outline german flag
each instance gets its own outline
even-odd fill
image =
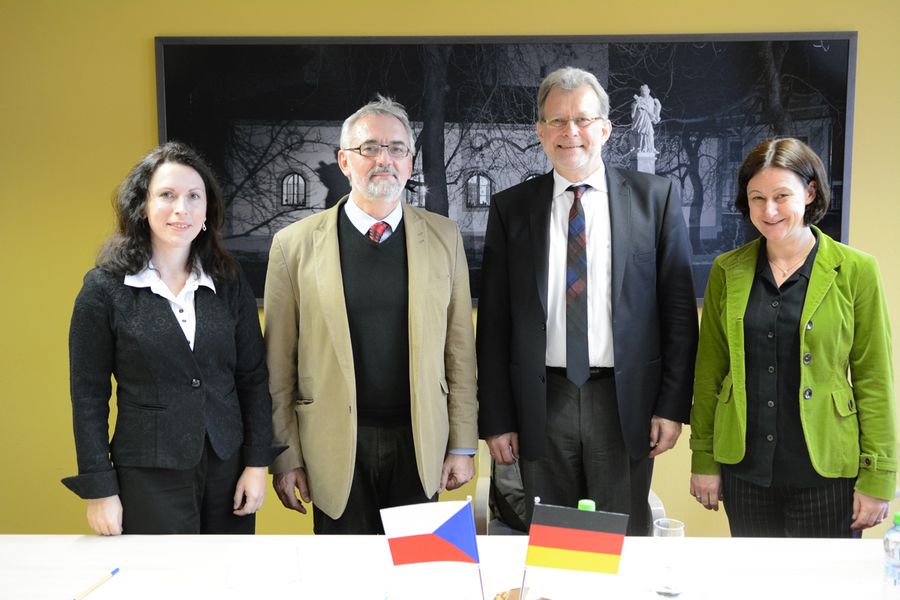
[[[526,565],[529,566],[617,574],[629,515],[597,511],[587,511],[551,505],[536,504],[530,529]]]

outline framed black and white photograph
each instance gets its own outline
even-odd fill
[[[802,139],[823,159],[831,179],[834,200],[820,227],[836,239],[847,241],[856,33],[824,33],[600,37],[356,38],[156,38],[159,141],[180,140],[193,145],[209,158],[222,182],[226,203],[225,244],[238,258],[261,299],[271,237],[283,226],[330,207],[350,189],[336,162],[342,120],[379,93],[400,101],[408,110],[416,137],[413,173],[404,200],[456,220],[463,235],[474,297],[478,296],[482,248],[491,194],[552,169],[535,135],[537,89],[544,75],[567,64],[592,71],[610,95],[613,132],[602,154],[606,163],[668,176],[680,190],[693,252],[695,289],[701,299],[713,258],[757,236],[734,208],[737,170],[747,152],[765,138],[787,135]]]

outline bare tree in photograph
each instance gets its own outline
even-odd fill
[[[837,239],[845,227],[842,199],[846,175],[847,108],[852,90],[847,83],[855,51],[855,36],[796,34],[749,36],[698,36],[688,39],[529,38],[525,39],[299,38],[274,42],[172,38],[157,38],[161,140],[178,139],[195,145],[209,157],[223,179],[227,205],[226,245],[236,253],[260,296],[271,236],[287,224],[333,206],[350,188],[337,163],[340,123],[379,92],[406,105],[414,128],[416,155],[406,201],[453,218],[460,227],[471,272],[473,294],[478,295],[478,273],[491,195],[550,169],[535,134],[537,87],[548,72],[567,64],[593,71],[610,94],[613,135],[603,151],[607,164],[649,171],[672,178],[680,190],[694,254],[695,281],[701,294],[712,258],[756,235],[733,208],[737,169],[747,151],[762,139],[778,134],[800,137],[822,156],[831,175],[835,201],[821,225]],[[638,99],[648,110],[644,119],[636,119]]]

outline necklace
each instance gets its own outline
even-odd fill
[[[815,237],[813,237],[812,242],[801,254],[801,258],[787,267],[783,267],[772,260],[768,259],[769,264],[781,272],[781,276],[786,278],[791,273],[801,264],[805,261],[809,253],[815,244]]]

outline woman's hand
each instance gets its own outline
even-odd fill
[[[691,495],[707,509],[718,511],[718,502],[723,499],[721,484],[721,475],[711,475],[691,474],[690,491]]]
[[[266,467],[245,467],[237,483],[233,501],[233,514],[243,516],[255,513],[262,507],[266,492]]]
[[[854,492],[853,499],[853,509],[851,529],[856,530],[861,530],[869,528],[879,524],[886,518],[889,513],[889,503],[888,501],[877,498],[858,492]]]
[[[122,535],[123,508],[118,494],[104,498],[92,499],[87,500],[87,519],[90,527],[98,534],[108,536]]]

